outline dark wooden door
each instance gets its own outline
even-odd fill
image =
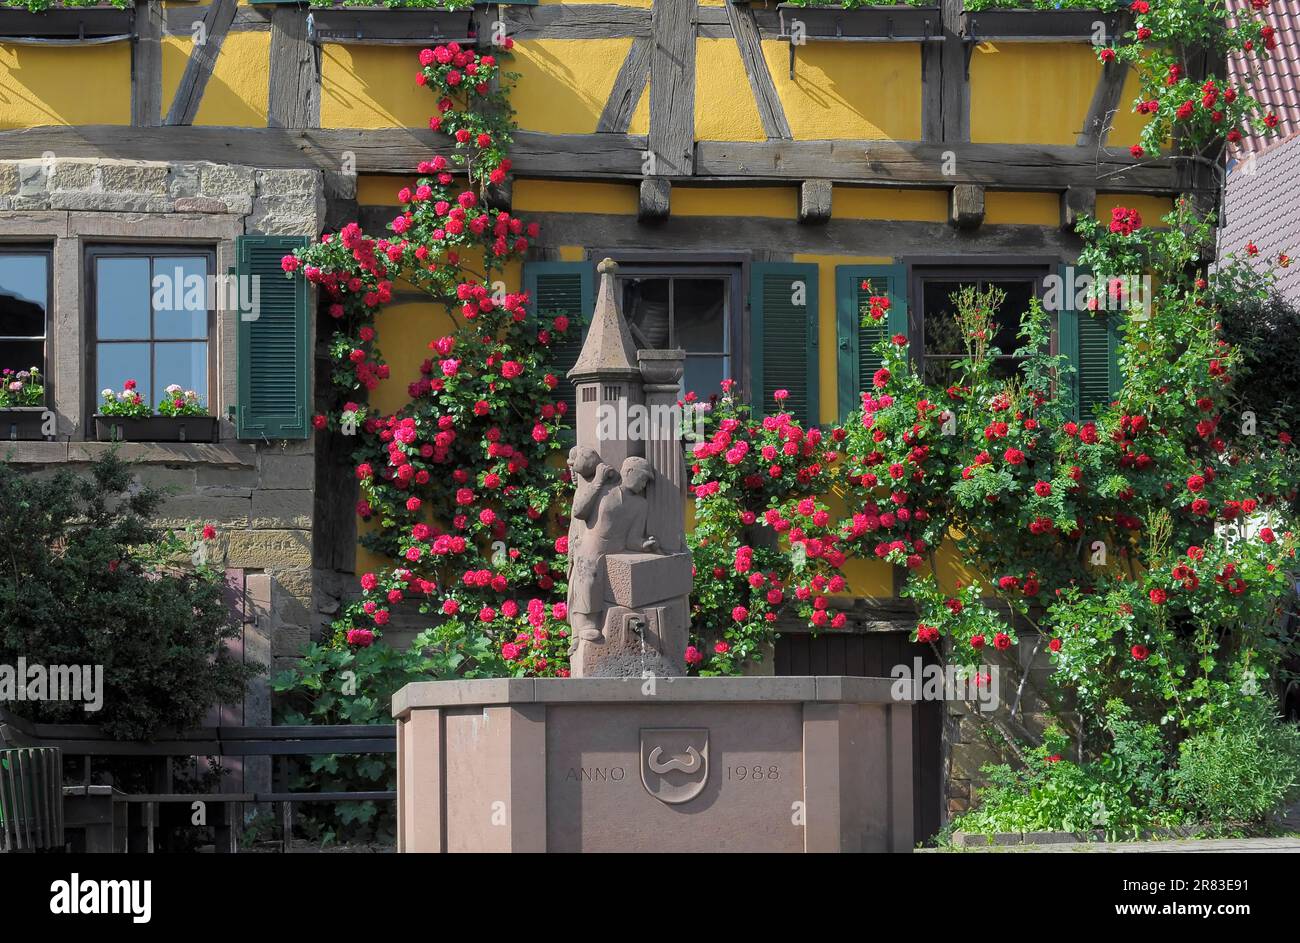
[[[921,658],[923,666],[935,663],[937,659],[930,646],[912,642],[906,632],[875,632],[863,634],[820,634],[794,633],[782,635],[775,644],[775,674],[782,676],[835,675],[866,677],[889,677],[894,665],[905,664],[911,668],[915,658]],[[936,701],[922,701],[916,705],[913,717],[914,834],[918,843],[931,837],[941,828],[942,738],[943,703]]]

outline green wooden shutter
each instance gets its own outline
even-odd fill
[[[750,336],[751,382],[750,399],[757,417],[775,408],[774,391],[785,388],[789,394],[784,409],[807,426],[819,423],[818,302],[818,265],[809,263],[752,263],[749,302],[751,325]]]
[[[1099,409],[1117,397],[1122,382],[1118,365],[1119,334],[1118,330],[1119,318],[1103,310],[1095,313],[1075,308],[1075,291],[1071,275],[1078,276],[1084,270],[1062,265],[1059,272],[1064,282],[1063,304],[1058,321],[1059,349],[1074,369],[1074,375],[1070,378],[1069,389],[1075,404],[1075,417],[1082,421],[1094,420]]]
[[[870,388],[874,373],[881,367],[882,359],[873,347],[882,337],[908,333],[906,265],[891,265],[842,265],[836,267],[837,344],[838,407],[841,421],[861,405],[861,392]],[[881,293],[891,299],[886,320],[867,326],[862,325],[862,310],[868,298]],[[862,290],[864,280],[869,282],[870,289]]]
[[[523,273],[525,289],[529,293],[531,313],[551,315],[566,314],[571,322],[570,328],[563,337],[552,342],[552,371],[561,380],[555,391],[556,400],[567,402],[569,423],[573,423],[576,409],[575,390],[566,375],[576,362],[582,346],[594,305],[592,263],[580,262],[525,262]]]
[[[236,320],[237,346],[237,436],[242,439],[305,439],[309,436],[311,403],[311,353],[310,288],[304,277],[287,278],[281,266],[282,257],[309,243],[306,237],[248,235],[236,239],[236,274],[258,278],[259,308],[256,320],[245,320],[237,310],[228,315]]]

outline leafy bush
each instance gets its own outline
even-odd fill
[[[506,671],[490,638],[480,633],[467,639],[434,629],[420,634],[406,650],[366,640],[337,638],[326,645],[311,644],[294,667],[271,678],[271,687],[276,696],[276,723],[290,725],[391,724],[390,702],[397,690],[411,682],[468,677],[499,676]],[[289,786],[296,791],[379,791],[396,789],[396,771],[394,755],[330,755],[305,758],[292,768]],[[301,805],[299,822],[308,836],[325,844],[334,841],[394,841],[396,825],[396,804],[368,801]]]
[[[221,598],[220,573],[191,557],[195,550],[194,536],[158,530],[148,522],[164,497],[156,488],[133,491],[133,475],[112,453],[93,464],[87,477],[65,470],[47,478],[21,474],[11,465],[0,466],[0,544],[7,552],[0,583],[0,664],[15,665],[21,656],[30,665],[103,665],[103,708],[97,713],[86,713],[81,703],[45,701],[21,703],[27,717],[42,722],[99,723],[113,738],[146,739],[158,729],[200,724],[211,705],[238,700],[252,671],[228,655],[223,644],[239,632]]]
[[[1181,745],[1178,765],[1172,774],[1172,795],[1179,807],[1195,820],[1217,831],[1256,830],[1264,824],[1266,816],[1300,795],[1300,728],[1265,716],[1211,729],[1191,737]]]
[[[1158,727],[1131,719],[1127,708],[1117,700],[1107,705],[1106,729],[1111,737],[1111,750],[1096,761],[1078,763],[1064,757],[1070,741],[1057,727],[1046,730],[1042,744],[1030,752],[1026,769],[1014,769],[1006,765],[984,767],[990,784],[979,792],[980,806],[952,821],[950,829],[980,834],[1031,831],[1087,832],[1102,829],[1112,838],[1135,837],[1144,830],[1172,823],[1166,800],[1168,786],[1167,759]]]

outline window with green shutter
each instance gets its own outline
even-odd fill
[[[874,347],[882,337],[907,333],[908,314],[907,307],[906,266],[901,265],[842,265],[836,267],[838,409],[841,421],[861,405],[861,392],[870,388],[873,376],[883,362]],[[888,297],[890,302],[886,318],[864,327],[862,313],[872,295]]]
[[[805,424],[816,424],[819,420],[818,309],[818,268],[815,264],[793,263],[752,263],[749,299],[750,315],[751,388],[749,396],[758,417],[775,408],[774,392],[783,389],[789,392],[783,408]]]
[[[1118,319],[1103,311],[1095,313],[1075,308],[1075,292],[1071,277],[1080,273],[1072,267],[1061,267],[1060,274],[1064,281],[1063,306],[1058,319],[1059,349],[1075,370],[1068,384],[1076,409],[1076,418],[1083,421],[1095,419],[1097,412],[1117,396],[1121,385],[1118,363],[1119,336]]]
[[[574,386],[565,377],[576,361],[581,349],[589,319],[594,306],[593,287],[593,266],[589,261],[577,262],[529,262],[524,265],[524,285],[530,299],[530,311],[534,314],[551,316],[566,314],[571,323],[569,331],[552,342],[552,371],[560,381],[555,391],[556,400],[567,402],[571,422],[575,412],[576,403]]]
[[[242,278],[256,278],[258,305],[255,317],[233,310],[226,315],[235,320],[237,335],[237,436],[242,439],[305,439],[309,436],[311,404],[311,349],[310,288],[303,277],[287,278],[280,264],[283,256],[307,244],[306,237],[249,235],[237,238],[235,274]]]

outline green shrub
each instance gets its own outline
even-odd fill
[[[1300,728],[1265,716],[1215,728],[1198,734],[1182,742],[1177,767],[1172,774],[1172,798],[1190,818],[1218,832],[1260,829],[1269,813],[1300,797]]]
[[[352,646],[341,637],[326,645],[310,644],[294,667],[271,678],[278,725],[391,724],[391,697],[404,685],[417,681],[483,676],[475,667],[485,661],[498,669],[492,673],[500,676],[500,664],[489,639],[477,635],[458,648],[438,640],[435,629],[421,633],[407,650],[391,647],[380,641]],[[299,807],[299,824],[307,836],[324,844],[336,841],[375,841],[391,843],[396,835],[396,803],[361,802],[305,803]],[[295,791],[379,791],[396,789],[396,768],[393,754],[315,756],[298,761],[291,768],[289,787]]]
[[[202,563],[194,536],[159,529],[149,522],[165,495],[155,488],[135,489],[131,470],[111,453],[94,464],[86,476],[63,470],[48,478],[19,473],[13,466],[0,465],[0,546],[6,550],[0,573],[0,665],[16,666],[20,657],[29,665],[103,666],[103,706],[98,712],[87,713],[82,702],[24,701],[6,707],[37,722],[96,723],[116,739],[147,739],[158,729],[199,725],[212,706],[239,700],[252,670],[229,656],[223,644],[239,631],[221,597],[221,573]]]
[[[1030,753],[1027,768],[1014,769],[1006,765],[984,767],[990,784],[978,792],[979,806],[951,822],[951,830],[980,834],[1033,831],[1087,832],[1099,829],[1116,838],[1133,837],[1145,830],[1168,824],[1166,757],[1158,727],[1129,719],[1128,710],[1117,700],[1107,705],[1106,728],[1112,739],[1111,750],[1095,762],[1077,763],[1065,757],[1070,741],[1058,728],[1046,730],[1042,744]]]

